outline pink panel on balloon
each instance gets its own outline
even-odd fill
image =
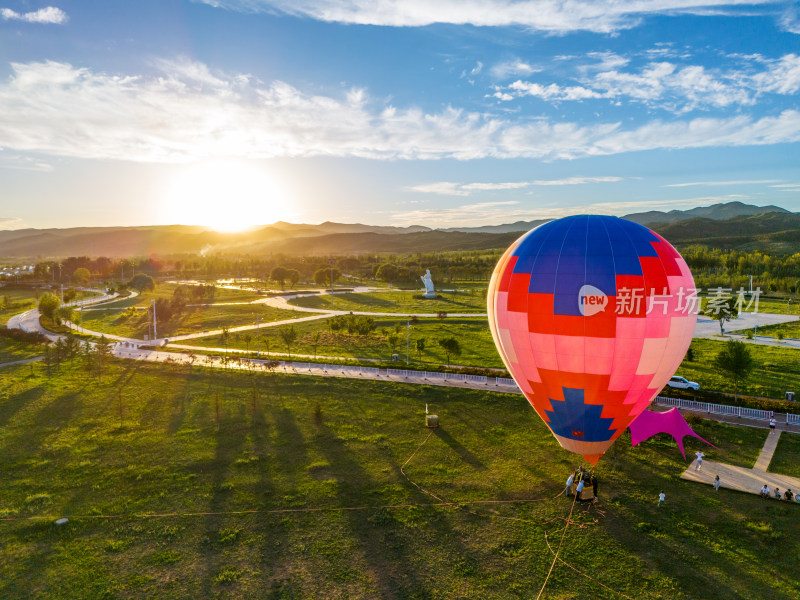
[[[617,339],[632,340],[638,340],[645,337],[645,319],[625,317],[617,317],[616,322]],[[635,350],[627,350],[632,354],[636,354]]]
[[[670,317],[666,317],[659,315],[651,315],[648,318],[644,320],[646,324],[645,329],[645,337],[650,338],[665,338],[669,335],[670,321]]]
[[[558,356],[558,362],[559,370],[576,373],[580,373],[584,372],[584,360],[586,347],[585,338],[577,336],[554,335],[554,339],[556,352]]]
[[[617,343],[614,338],[586,338],[587,358],[585,366],[587,373],[604,375],[612,373]]]
[[[526,346],[529,342],[529,333],[516,330],[512,330],[510,336],[513,344],[519,351],[517,355],[517,359],[521,369],[526,374],[526,378],[532,381],[540,382],[541,380],[537,367],[538,363],[534,356],[527,350]]]
[[[556,359],[556,352],[554,336],[550,334],[544,334],[530,333],[530,345],[535,364],[541,369],[554,370],[558,370],[558,365]]]
[[[652,379],[652,375],[656,372],[663,357],[663,352],[666,345],[666,339],[662,338],[646,338],[643,345],[642,352],[636,374],[639,375],[649,375]]]
[[[650,375],[636,375],[633,379],[627,393],[623,404],[634,404],[641,399],[642,394],[648,389],[652,376]]]

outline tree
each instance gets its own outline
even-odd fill
[[[50,319],[54,319],[56,309],[62,304],[59,298],[50,292],[47,292],[39,297],[38,307],[40,314]]]
[[[422,360],[422,353],[424,352],[426,344],[426,340],[424,337],[416,339],[415,344],[415,348],[418,353],[419,360]]]
[[[140,293],[146,290],[151,291],[155,289],[155,282],[151,276],[144,273],[139,273],[132,278],[128,283],[128,287],[133,289]]]
[[[253,340],[253,335],[248,332],[246,332],[241,335],[241,340],[245,343],[246,347],[246,352],[249,353],[249,346],[250,344]]]
[[[281,338],[287,347],[287,354],[291,355],[291,348],[292,344],[296,341],[297,337],[297,333],[293,326],[282,328],[278,331]]]
[[[95,365],[98,375],[100,380],[106,365],[113,356],[109,343],[105,336],[101,336],[100,340],[96,342],[94,351],[95,361]]]
[[[69,303],[73,301],[77,296],[77,291],[73,288],[69,288],[63,291],[63,298],[65,303]]]
[[[386,336],[387,342],[391,348],[393,354],[399,341],[399,334],[395,331],[390,331]]]
[[[220,342],[222,343],[225,350],[226,360],[225,362],[227,363],[227,359],[228,345],[230,338],[230,332],[228,327],[223,327],[220,336]]]
[[[270,279],[274,282],[278,282],[283,290],[285,280],[289,277],[289,272],[287,268],[281,266],[277,266],[272,269],[270,275]]]
[[[314,279],[315,283],[322,286],[326,286],[330,285],[331,275],[331,269],[323,267],[314,272]],[[341,273],[338,269],[334,268],[333,271],[333,281],[335,282],[341,277]]]
[[[321,335],[320,331],[316,330],[311,336],[311,342],[313,347],[314,355],[314,356],[316,360],[317,348],[317,347],[319,343]]]
[[[703,314],[714,320],[718,320],[720,327],[720,335],[724,335],[724,323],[736,319],[738,315],[737,297],[726,294],[722,288],[717,289],[718,294],[708,298]]]
[[[301,275],[299,271],[295,269],[289,269],[287,273],[287,277],[293,289],[299,281]]]
[[[394,264],[390,263],[385,263],[380,266],[376,272],[376,278],[386,282],[391,283],[397,281],[398,277],[398,268]]]
[[[74,271],[72,276],[74,283],[80,286],[84,286],[87,285],[91,278],[91,273],[86,267],[80,267]]]
[[[755,361],[752,356],[750,349],[745,343],[737,340],[729,340],[716,357],[714,361],[714,366],[718,369],[724,372],[733,380],[734,386],[734,394],[737,394],[739,382],[745,381],[752,372],[755,367]]]
[[[455,337],[450,337],[448,338],[443,338],[438,340],[438,345],[445,351],[447,359],[447,364],[450,365],[450,356],[461,356],[461,349],[460,344]]]
[[[61,305],[54,311],[52,319],[58,324],[59,324],[65,321],[74,321],[74,309],[69,306]]]

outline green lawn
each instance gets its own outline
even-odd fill
[[[451,363],[461,365],[504,368],[491,336],[486,319],[449,317],[443,320],[433,319],[420,319],[409,331],[410,360],[418,367],[437,366],[446,363],[446,355],[436,340],[447,337],[455,337],[461,342],[462,352],[461,356],[451,356]],[[315,354],[312,337],[315,332],[320,332],[320,341],[316,348],[316,355],[391,360],[392,350],[383,332],[393,331],[395,325],[400,325],[399,340],[395,349],[405,364],[406,348],[406,319],[384,319],[375,321],[377,330],[368,336],[349,335],[341,332],[329,332],[327,319],[316,321],[293,324],[299,338],[291,347],[291,353],[311,355]],[[280,336],[280,328],[267,328],[258,333],[252,332],[261,342],[260,350],[264,351],[269,343],[269,351],[287,353],[287,348]],[[191,340],[192,345],[222,347],[218,336]],[[233,334],[228,347],[245,349],[245,344],[240,335]],[[415,341],[420,338],[426,339],[425,351],[420,356],[415,349]],[[252,340],[248,348],[253,351],[257,346]]]
[[[392,312],[407,314],[423,313],[435,313],[442,311],[449,313],[486,313],[486,289],[475,289],[470,291],[436,292],[441,297],[434,299],[414,298],[422,294],[419,290],[407,291],[359,293],[334,294],[333,309],[347,311]],[[288,303],[303,307],[328,309],[332,308],[330,295],[315,295],[296,298]]]
[[[759,303],[758,312],[785,314],[800,314],[800,301],[793,299],[789,302],[785,300],[769,299],[760,298]]]
[[[0,338],[0,364],[27,359],[44,354],[44,346],[33,346],[29,344],[18,342],[10,339]]]
[[[158,323],[158,336],[163,337],[252,324],[256,324],[256,315],[264,322],[294,318],[308,314],[294,311],[274,308],[263,304],[247,304],[243,305],[216,305],[188,307],[185,312],[175,316],[167,323]],[[146,311],[137,311],[133,313],[112,309],[82,311],[82,325],[92,331],[142,339],[148,331],[148,315]],[[130,306],[135,305],[134,299],[130,299]]]
[[[769,471],[781,474],[800,478],[800,435],[792,434],[784,432],[781,436],[769,467]]]
[[[753,396],[782,399],[786,390],[800,392],[800,349],[782,348],[748,344],[756,363],[756,367],[749,379],[739,388],[739,393]],[[734,386],[727,376],[718,371],[714,366],[713,361],[726,342],[713,340],[696,339],[691,343],[694,354],[694,362],[684,360],[677,372],[677,374],[699,383],[702,389],[729,392],[734,392]]]
[[[442,598],[535,598],[553,561],[547,543],[557,546],[572,503],[560,496],[566,474],[578,460],[561,449],[521,396],[362,381],[225,373],[163,365],[134,364],[112,365],[101,381],[88,382],[78,362],[51,379],[14,367],[0,394],[0,514],[1,522],[0,598]],[[677,477],[687,465],[673,444],[654,440],[634,448],[620,447],[600,462],[600,506],[576,506],[558,556],[591,580],[558,563],[548,580],[544,598],[654,599],[797,598],[800,593],[800,542],[796,534],[797,507],[686,482]],[[757,430],[710,424],[700,432],[722,448],[714,458],[756,454],[764,436]],[[457,508],[426,506],[435,501],[402,477],[401,466],[412,480],[444,499],[462,504]],[[432,432],[422,427],[425,403],[440,416],[442,427]],[[462,503],[489,499],[534,499],[538,502],[493,505]],[[69,524],[55,527],[53,517],[71,516]],[[667,504],[657,509],[656,498],[663,489]],[[688,454],[700,446],[688,439]]]
[[[784,338],[800,338],[800,321],[795,321],[795,322],[759,327],[756,334],[760,335],[771,336],[777,338],[779,334],[782,334]]]
[[[7,289],[0,286],[0,325],[5,325],[10,317],[35,307],[38,291],[27,289]]]

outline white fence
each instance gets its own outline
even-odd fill
[[[653,402],[662,406],[670,406],[692,411],[731,416],[763,421],[768,421],[774,416],[776,420],[785,417],[785,422],[788,424],[800,425],[800,415],[787,414],[783,415],[779,414],[775,414],[770,411],[726,405],[721,405],[676,398],[672,398],[657,396]]]

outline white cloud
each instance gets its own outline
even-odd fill
[[[12,230],[21,229],[25,227],[25,222],[21,218],[15,217],[0,217],[0,230]]]
[[[62,10],[56,7],[45,7],[33,12],[19,13],[8,8],[0,8],[0,15],[5,20],[17,20],[31,23],[54,24],[62,24],[67,22],[68,18],[67,14]]]
[[[583,71],[588,71],[592,70],[599,71],[603,71],[620,68],[626,66],[631,60],[612,52],[590,52],[586,54],[588,58],[599,61],[597,62],[581,66]]]
[[[791,33],[800,34],[800,18],[796,6],[789,5],[782,14],[779,21],[780,24],[783,29]]]
[[[554,180],[537,180],[517,182],[484,182],[468,183],[438,182],[410,187],[410,190],[419,192],[455,196],[467,196],[476,191],[500,191],[518,189],[537,186],[553,186],[576,185],[591,183],[617,182],[622,180],[622,177],[608,176],[602,177],[573,177]]]
[[[735,180],[731,181],[712,181],[690,182],[664,185],[663,187],[681,187],[704,186],[720,186],[743,185],[772,184],[777,182],[779,180]],[[770,186],[774,188],[779,186]]]
[[[161,63],[166,72],[156,77],[113,75],[49,61],[44,63],[12,64],[12,75],[0,85],[0,147],[11,151],[75,157],[159,162],[224,157],[272,157],[331,156],[382,159],[473,159],[482,157],[561,159],[644,150],[775,144],[800,141],[800,111],[792,110],[756,119],[741,114],[731,118],[653,121],[630,129],[615,121],[588,125],[544,120],[522,121],[448,107],[432,114],[415,107],[400,108],[373,100],[364,89],[352,89],[341,97],[311,95],[279,80],[266,85],[239,74],[213,73],[203,65],[178,61]]]
[[[53,166],[50,164],[36,158],[18,155],[10,155],[0,152],[0,169],[6,169],[43,172],[49,172],[53,170]]]
[[[497,79],[505,79],[509,77],[532,74],[541,70],[517,58],[511,60],[499,63],[491,67],[490,72],[493,77]]]
[[[278,11],[286,14],[313,18],[318,20],[354,24],[390,26],[423,26],[435,23],[468,24],[479,26],[521,26],[536,30],[558,33],[582,30],[607,33],[636,26],[647,16],[682,13],[695,13],[719,7],[717,14],[738,14],[725,10],[740,5],[780,4],[783,0],[638,0],[632,3],[613,0],[440,0],[433,2],[426,0],[373,0],[369,2],[362,0],[197,0],[214,6],[248,12],[265,12]]]
[[[605,70],[594,72],[585,65],[578,66],[577,71],[584,74],[576,78],[577,85],[566,85],[518,80],[506,86],[496,87],[493,96],[504,102],[529,95],[552,102],[606,98],[614,100],[623,98],[653,106],[659,106],[677,112],[685,112],[699,108],[721,108],[734,105],[745,106],[754,104],[757,98],[766,94],[793,95],[800,90],[800,55],[788,54],[776,59],[759,58],[750,61],[747,67],[727,70],[709,69],[699,65],[680,65],[666,61],[650,63],[637,71]]]

